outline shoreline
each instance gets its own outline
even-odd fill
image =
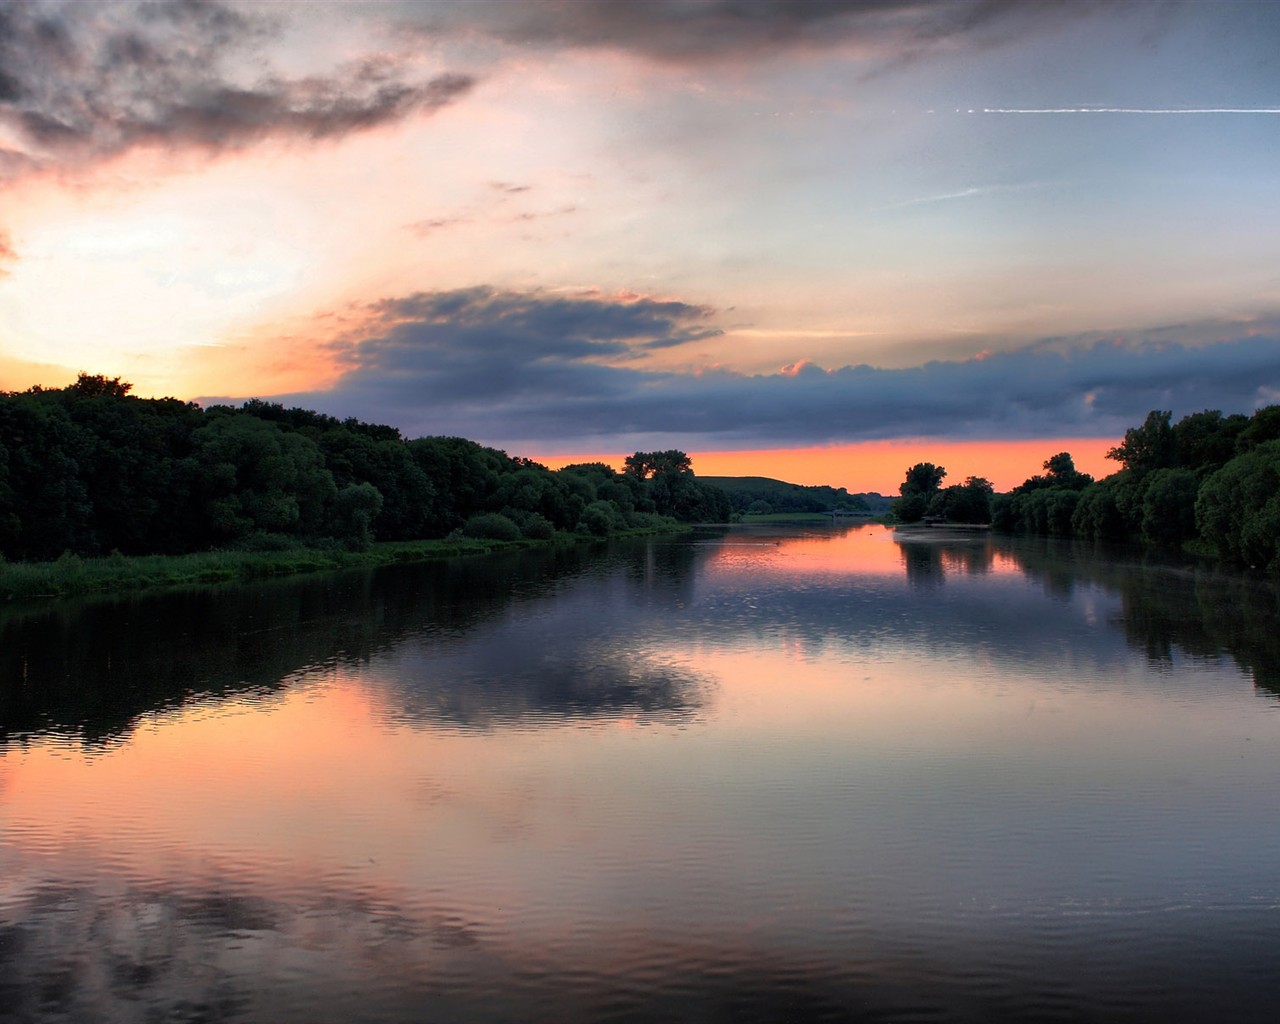
[[[509,551],[592,543],[632,537],[686,532],[692,525],[680,523],[670,527],[624,530],[602,536],[561,533],[547,539],[496,540],[475,538],[375,542],[368,550],[354,551],[335,546],[289,548],[277,551],[224,550],[174,555],[155,554],[127,556],[116,553],[105,557],[85,558],[69,553],[52,562],[0,562],[0,602],[43,602],[81,596],[189,586],[246,583],[290,576],[446,560]]]

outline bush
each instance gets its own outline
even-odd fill
[[[272,532],[259,531],[250,534],[237,543],[233,545],[236,549],[250,552],[279,552],[291,550],[298,546],[295,539],[285,534]]]
[[[1206,479],[1199,491],[1195,506],[1196,519],[1202,536],[1217,549],[1220,556],[1249,565],[1280,569],[1280,441],[1270,441],[1234,458]]]
[[[84,570],[84,563],[80,556],[66,549],[53,564],[52,572],[55,579],[64,580],[80,576]]]
[[[1118,507],[1113,486],[1105,482],[1095,482],[1084,489],[1072,515],[1071,528],[1076,536],[1088,539],[1114,541],[1123,539],[1126,535],[1126,525],[1124,517]]]
[[[464,536],[474,538],[507,541],[519,540],[521,536],[520,528],[508,517],[499,513],[482,513],[473,516],[467,520],[462,529]]]
[[[595,501],[584,510],[577,526],[578,532],[598,536],[604,536],[616,529],[620,529],[622,525],[615,506],[605,501]]]
[[[1197,535],[1195,509],[1198,488],[1195,473],[1185,469],[1160,469],[1150,475],[1143,497],[1142,537],[1147,543],[1168,546],[1177,546]]]
[[[925,495],[917,493],[913,493],[894,500],[891,507],[892,514],[902,523],[912,523],[920,521],[927,512],[929,499]]]
[[[531,513],[525,519],[520,528],[526,538],[538,540],[548,540],[553,538],[555,534],[555,529],[552,523],[539,513]]]

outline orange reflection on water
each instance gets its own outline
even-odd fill
[[[9,783],[0,811],[9,836],[30,834],[51,852],[83,846],[110,850],[113,859],[154,857],[161,849],[169,856],[196,861],[183,870],[211,870],[199,865],[233,855],[266,872],[287,875],[378,864],[376,873],[402,874],[412,851],[386,832],[387,822],[418,820],[431,811],[447,845],[449,832],[466,832],[466,822],[441,813],[459,778],[485,778],[485,766],[502,765],[502,756],[445,734],[433,735],[407,727],[388,726],[374,690],[353,678],[335,675],[323,681],[307,681],[266,699],[187,708],[146,719],[121,744],[90,754],[48,737],[3,755]]]
[[[707,564],[707,572],[740,573],[746,565],[754,572],[784,575],[798,574],[839,575],[863,574],[884,575],[901,575],[902,559],[892,529],[872,524],[849,529],[816,525],[797,536],[795,526],[780,526],[775,530],[767,526],[732,532],[719,545]]]
[[[708,560],[707,571],[737,574],[748,568],[751,573],[787,576],[879,576],[898,577],[922,566],[940,573],[1017,575],[1023,571],[1010,554],[998,550],[986,530],[913,529],[897,530],[876,524],[849,527],[838,524],[832,527],[816,524],[797,536],[796,526],[754,527],[729,533]]]

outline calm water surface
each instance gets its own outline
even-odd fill
[[[879,527],[735,530],[184,594],[0,610],[0,1021],[1276,1021],[1280,1013],[1280,607],[1265,580],[1066,547],[929,532],[908,539]]]

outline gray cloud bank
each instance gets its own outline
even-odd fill
[[[629,450],[667,442],[692,450],[791,446],[917,436],[988,438],[1121,435],[1154,408],[1171,409],[1179,416],[1206,408],[1245,412],[1280,399],[1280,331],[1252,337],[1210,326],[1167,332],[1152,332],[1127,339],[1060,339],[986,357],[891,370],[856,364],[829,371],[810,366],[789,374],[747,375],[723,371],[683,373],[652,369],[645,361],[656,349],[686,347],[717,333],[707,309],[679,302],[637,298],[570,297],[479,288],[390,299],[370,308],[376,323],[364,336],[338,342],[338,355],[348,368],[331,390],[269,397],[287,403],[399,426],[407,435],[458,434],[524,454],[532,450]]]
[[[0,123],[18,142],[0,145],[0,184],[37,171],[87,165],[145,145],[232,150],[269,138],[325,139],[385,124],[453,103],[475,84],[468,74],[417,75],[407,54],[435,52],[442,40],[490,38],[509,45],[546,49],[607,48],[670,63],[757,57],[765,53],[848,44],[880,59],[899,60],[963,38],[966,45],[986,45],[1071,21],[1100,6],[1092,0],[1041,0],[1033,5],[1002,0],[600,0],[469,0],[465,3],[267,4],[213,0],[120,0],[108,4],[68,0],[3,0],[0,4]],[[352,36],[353,59],[320,75],[287,78],[273,71],[273,58],[288,53],[290,29],[310,19],[332,17],[337,32],[349,15],[382,35],[388,48],[362,51]]]
[[[1075,18],[1102,5],[1090,0],[1040,0],[1032,5],[1011,0],[647,0],[638,3],[615,0],[520,0],[470,0],[466,4],[422,5],[413,16],[424,31],[437,34],[460,30],[484,32],[511,44],[558,48],[605,48],[627,51],[663,61],[679,62],[747,56],[800,47],[826,48],[850,43],[899,56],[962,37],[982,45]]]
[[[63,3],[8,0],[0,6],[0,123],[20,140],[17,148],[0,146],[0,182],[44,169],[91,164],[143,145],[195,146],[213,150],[235,149],[269,138],[326,139],[390,123],[414,113],[435,110],[455,100],[474,84],[468,76],[448,73],[420,80],[401,58],[370,52],[322,75],[290,78],[272,72],[268,49],[280,41],[284,25],[274,15],[290,9],[263,5],[234,6],[214,0],[181,0],[165,3]]]

